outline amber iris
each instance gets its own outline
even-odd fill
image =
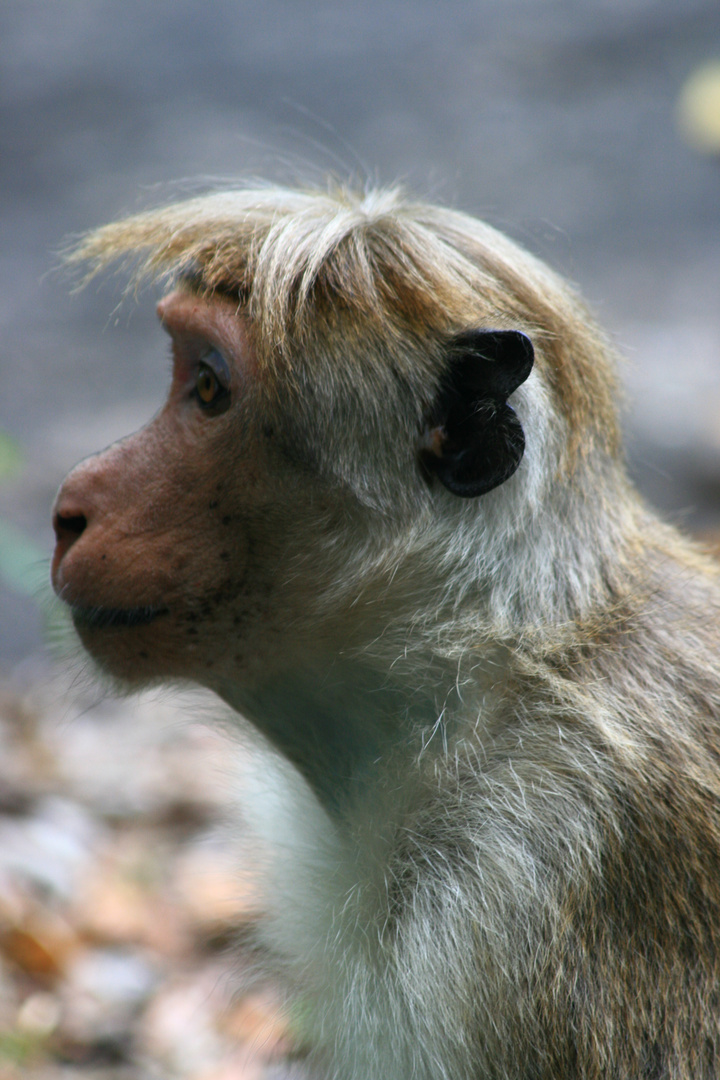
[[[198,397],[201,403],[207,405],[212,405],[216,400],[223,390],[215,374],[209,366],[205,364],[200,364],[197,375],[195,388]]]

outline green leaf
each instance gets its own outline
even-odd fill
[[[23,533],[0,519],[0,578],[12,590],[21,594],[36,597],[45,585],[48,574],[48,555]]]
[[[0,429],[0,480],[3,480],[19,472],[23,464],[23,454],[19,445],[16,440]]]

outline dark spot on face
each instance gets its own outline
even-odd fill
[[[105,561],[107,557],[105,553],[104,552],[101,556],[101,560]]]
[[[191,626],[187,628],[187,634],[190,636],[195,636],[199,633],[198,632],[197,628],[195,626]]]
[[[207,660],[206,663],[206,668],[210,668],[214,667],[214,661],[212,660]]]
[[[150,655],[146,652],[148,651],[142,650],[138,654],[141,659],[148,659],[148,655]]]
[[[230,515],[224,515],[221,520],[222,525],[227,526],[231,524],[233,519]]]
[[[216,509],[218,505],[218,500],[214,500],[209,503],[209,509],[212,510]]]
[[[233,625],[237,626],[241,624],[242,622],[242,617],[236,614],[233,618]]]
[[[265,423],[262,428],[263,435],[270,440],[274,435],[274,431],[271,425]]]
[[[228,560],[230,557],[230,553],[227,551],[221,551],[219,557],[222,560]]]

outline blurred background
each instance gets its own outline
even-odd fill
[[[68,237],[122,215],[238,177],[320,181],[325,174],[405,184],[417,193],[484,217],[576,282],[625,357],[626,427],[630,467],[647,496],[684,527],[713,538],[720,529],[720,6],[716,0],[368,0],[264,0],[5,0],[0,10],[0,664],[3,677],[0,783],[0,891],[0,1020],[14,1035],[0,1047],[0,1075],[55,1076],[61,1060],[101,1076],[136,1076],[137,1046],[143,1046],[145,1077],[163,1060],[161,1075],[232,1078],[268,1075],[269,1064],[218,1066],[221,1039],[241,1037],[197,1017],[209,1000],[200,976],[165,1007],[172,964],[188,964],[187,941],[205,933],[221,938],[236,915],[220,868],[199,900],[188,883],[206,879],[182,870],[179,841],[209,835],[218,796],[210,793],[219,735],[169,736],[163,721],[151,736],[137,715],[85,700],[58,710],[56,685],[43,672],[43,615],[37,601],[52,544],[48,513],[60,479],[78,459],[134,429],[160,406],[168,375],[167,344],[154,319],[154,295],[120,304],[122,283],[107,279],[74,296],[56,255]],[[135,872],[159,837],[168,855],[165,884],[181,907],[174,945],[155,923],[167,895],[140,885]],[[78,873],[89,874],[117,919],[97,926],[98,901],[71,910],[68,900]],[[14,910],[2,889],[32,849],[28,822],[44,841],[22,872],[35,885]],[[265,1046],[283,1043],[262,1000],[241,1020]],[[187,1027],[204,1032],[199,1047],[171,1058]],[[102,1000],[105,992],[115,1003],[76,1017],[68,1001]],[[47,1060],[35,1059],[38,1033],[56,1038]],[[36,908],[37,880],[55,905]]]

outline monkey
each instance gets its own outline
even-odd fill
[[[212,689],[257,736],[267,757],[246,795],[265,784],[276,813],[256,812],[268,846],[266,914],[259,931],[300,1022],[313,1074],[345,1080],[709,1080],[720,1075],[720,586],[716,563],[647,507],[628,479],[619,429],[616,353],[571,285],[492,227],[462,212],[421,202],[394,187],[361,190],[331,184],[325,189],[238,186],[141,213],[86,235],[68,257],[92,273],[126,263],[131,280],[162,284],[158,316],[171,341],[173,373],[167,401],[147,426],[75,467],[54,503],[53,584],[96,666],[126,689],[186,680]]]

